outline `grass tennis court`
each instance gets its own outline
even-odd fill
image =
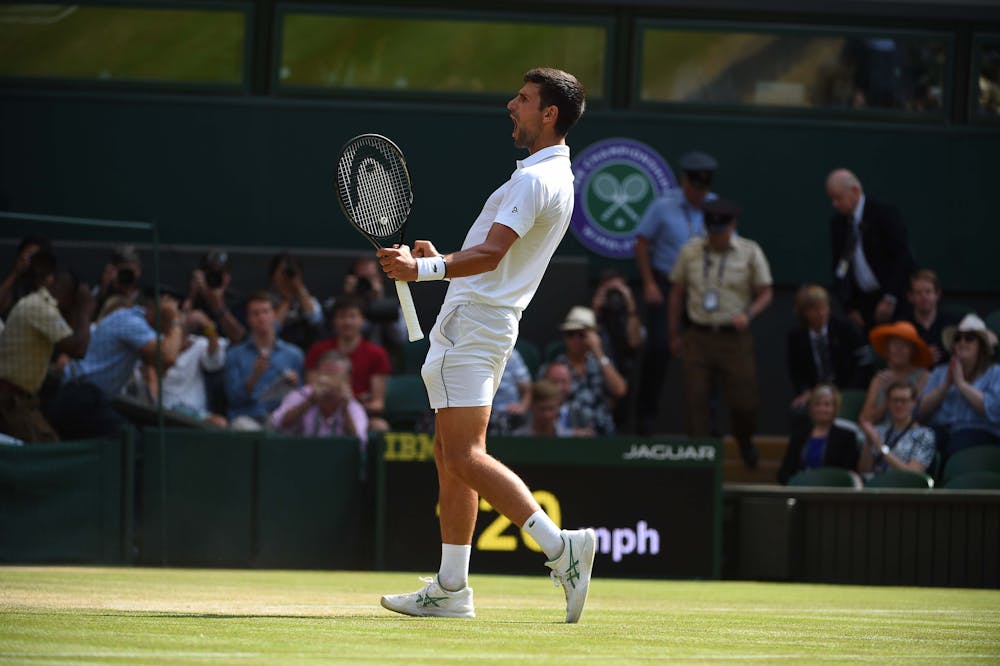
[[[419,619],[393,615],[377,606],[380,593],[411,591],[420,585],[415,575],[402,573],[16,567],[0,569],[0,662],[7,664],[78,664],[105,663],[177,664],[448,663],[616,664],[621,663],[900,663],[913,664],[1000,662],[1000,592],[981,590],[857,587],[720,582],[686,582],[595,579],[586,613],[579,625],[562,625],[562,593],[540,572],[539,577],[473,576],[478,616],[475,620]]]

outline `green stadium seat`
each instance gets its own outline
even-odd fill
[[[801,471],[797,473],[789,479],[788,485],[800,487],[806,486],[829,487],[862,488],[862,484],[857,474],[846,469],[834,467],[820,467]]]
[[[934,484],[933,479],[927,474],[909,471],[892,469],[874,476],[864,483],[866,488],[902,488],[925,489],[933,488]]]
[[[851,421],[857,422],[866,397],[867,391],[863,389],[844,389],[841,393],[841,405],[838,416]]]
[[[384,416],[394,430],[412,428],[420,417],[431,409],[421,376],[416,374],[389,375],[387,381]]]
[[[518,339],[515,348],[520,354],[526,365],[532,378],[534,379],[541,364],[541,353],[537,345],[529,340],[523,339]]]
[[[952,455],[946,462],[942,474],[942,481],[946,486],[949,481],[961,475],[977,472],[990,472],[1000,474],[1000,446],[990,444],[963,449]]]
[[[1000,473],[983,471],[963,474],[953,477],[942,486],[946,489],[973,490],[1000,490]]]

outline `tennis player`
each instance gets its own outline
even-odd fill
[[[442,308],[430,335],[430,348],[421,372],[433,407],[436,411],[435,460],[438,473],[442,551],[440,573],[416,593],[383,596],[381,602],[386,609],[413,616],[475,617],[473,591],[468,585],[471,545],[480,496],[534,538],[547,556],[553,580],[564,587],[567,605],[565,622],[578,622],[587,597],[595,549],[594,530],[561,530],[541,508],[519,476],[486,452],[486,435],[493,397],[516,340],[521,313],[533,297],[552,256],[568,228],[574,201],[573,175],[565,136],[584,111],[584,89],[574,76],[556,69],[538,68],[525,73],[523,87],[507,105],[512,120],[515,146],[529,150],[529,157],[520,161],[510,179],[492,194],[469,231],[460,251],[442,256],[430,241],[417,240],[412,251],[406,246],[378,250],[381,266],[391,279],[411,281],[451,279]]]

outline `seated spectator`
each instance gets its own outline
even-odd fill
[[[819,384],[810,393],[808,408],[811,426],[791,434],[788,446],[777,476],[779,483],[786,484],[797,472],[818,467],[839,467],[852,471],[857,468],[859,455],[856,435],[850,430],[842,427],[835,423],[835,418],[840,406],[840,393],[832,384]]]
[[[892,383],[903,382],[914,384],[919,393],[923,388],[929,375],[927,369],[932,362],[930,350],[917,333],[912,324],[904,321],[898,321],[891,324],[878,325],[870,331],[869,336],[873,350],[887,362],[887,368],[878,372],[871,381],[861,413],[861,417],[873,423],[882,423],[886,418],[886,390]]]
[[[573,389],[573,379],[570,367],[567,362],[553,361],[544,366],[540,371],[541,378],[559,388],[560,403],[557,418],[557,429],[561,432],[567,432],[570,436],[591,437],[596,434],[592,424],[588,425],[579,410],[575,413],[575,419],[571,417],[569,398]],[[583,424],[573,427],[574,420]]]
[[[870,377],[871,367],[870,348],[861,333],[851,322],[831,314],[828,291],[819,285],[808,284],[799,288],[795,296],[794,309],[799,324],[789,332],[786,345],[788,366],[794,394],[790,409],[806,418],[806,409],[813,387],[822,383],[830,383],[841,389],[865,387]]]
[[[603,345],[616,368],[628,384],[627,395],[616,403],[613,413],[616,429],[624,428],[633,403],[633,387],[638,385],[638,368],[636,362],[643,346],[644,332],[632,291],[619,271],[611,268],[602,272],[592,299],[592,309],[596,314],[598,329]]]
[[[520,353],[514,348],[507,362],[492,404],[489,427],[489,433],[499,435],[508,434],[524,425],[527,421],[528,413],[531,404],[532,386],[530,373]]]
[[[408,334],[401,308],[397,299],[394,295],[387,297],[385,287],[387,279],[373,255],[368,254],[356,259],[344,279],[343,294],[360,297],[365,303],[364,315],[365,319],[362,335],[371,342],[382,347],[391,353],[402,348],[408,341]]]
[[[970,313],[963,318],[958,326],[945,329],[942,336],[945,350],[952,354],[950,362],[934,369],[919,399],[918,418],[935,430],[938,448],[945,459],[957,451],[977,445],[1000,444],[1000,367],[993,363],[993,355],[998,338],[977,315]]]
[[[31,253],[26,274],[37,288],[17,302],[9,314],[6,327],[0,335],[0,432],[25,442],[57,441],[59,435],[43,415],[38,394],[44,382],[54,351],[67,354],[75,358],[83,358],[87,349],[94,304],[88,288],[63,279],[57,289],[55,277],[56,259],[47,249]]]
[[[939,305],[942,293],[938,276],[934,271],[924,269],[916,272],[910,278],[910,286],[907,295],[909,306],[905,319],[913,324],[918,334],[929,347],[933,365],[947,362],[951,356],[943,348],[942,333],[946,327],[957,325],[960,318],[952,313],[939,310]]]
[[[103,311],[106,303],[111,296],[120,296],[132,303],[138,299],[142,272],[142,265],[137,249],[130,245],[124,245],[113,250],[109,260],[105,265],[98,283],[94,289],[94,295],[97,305],[98,314]]]
[[[275,430],[288,434],[312,436],[344,435],[358,437],[363,448],[367,444],[368,418],[363,407],[353,396],[350,386],[351,363],[349,359],[336,351],[328,351],[321,356],[306,385],[287,394],[279,407],[271,416],[272,425]]]
[[[156,366],[158,352],[162,369],[167,369],[175,363],[183,338],[178,313],[178,300],[167,294],[162,294],[158,305],[151,299],[144,299],[144,305],[135,305],[135,291],[130,294],[109,297],[102,314],[92,329],[86,354],[81,360],[68,362],[63,372],[63,381],[47,414],[48,418],[63,439],[82,439],[93,437],[117,435],[124,421],[112,406],[112,402],[132,376],[137,362],[141,361]],[[157,336],[161,336],[158,349]]]
[[[265,291],[251,293],[247,300],[247,313],[248,335],[241,343],[231,346],[227,351],[224,370],[225,389],[229,407],[228,417],[233,428],[239,430],[258,430],[264,426],[270,413],[280,405],[281,401],[290,390],[300,385],[303,368],[303,353],[297,346],[277,338],[275,330],[275,311],[271,295]]]
[[[222,337],[233,343],[241,342],[246,333],[246,328],[232,311],[237,304],[236,298],[229,289],[231,282],[231,266],[228,253],[220,251],[211,251],[201,258],[198,268],[192,271],[188,295],[183,304],[183,311],[199,310],[209,316],[216,329]]]
[[[228,340],[220,338],[213,321],[201,310],[192,310],[181,314],[182,324],[186,334],[176,361],[166,372],[160,384],[163,392],[162,401],[164,408],[183,413],[218,427],[225,427],[229,424],[224,416],[209,411],[205,373],[218,372],[224,368]],[[147,373],[147,384],[153,392],[151,396],[155,399],[156,375]]]
[[[27,235],[21,240],[17,248],[15,262],[10,274],[0,283],[0,314],[5,318],[12,308],[22,297],[37,290],[36,282],[29,273],[29,263],[32,255],[40,250],[45,250],[51,253],[51,245],[48,240],[43,237],[34,235]]]
[[[930,467],[936,454],[934,431],[915,422],[913,416],[918,394],[916,389],[911,383],[895,382],[887,388],[889,419],[884,425],[877,426],[862,417],[859,423],[865,434],[867,446],[862,447],[858,469],[861,474],[880,473],[893,469],[923,473]]]
[[[530,407],[528,421],[510,434],[518,436],[548,436],[567,437],[575,435],[572,429],[560,420],[560,409],[562,405],[563,393],[559,386],[546,380],[538,380],[532,386],[530,396]]]
[[[335,301],[331,315],[331,325],[335,337],[315,343],[308,351],[305,362],[306,371],[313,370],[324,353],[334,349],[351,360],[351,388],[356,398],[364,405],[370,421],[370,430],[382,431],[388,429],[388,425],[382,417],[385,409],[385,395],[388,376],[392,372],[387,352],[381,347],[370,342],[362,337],[364,301],[355,296],[342,296]]]
[[[270,291],[276,303],[275,317],[278,334],[281,339],[305,351],[322,336],[323,313],[318,301],[311,294],[305,284],[302,264],[298,258],[286,252],[282,252],[273,256],[269,265]]]
[[[611,411],[613,402],[623,397],[627,391],[627,384],[604,350],[597,329],[596,317],[591,309],[575,305],[570,311],[560,328],[563,333],[567,349],[554,360],[568,365],[572,380],[571,390],[567,400],[571,427],[575,429],[592,428],[596,435],[611,435],[615,433],[615,425]]]

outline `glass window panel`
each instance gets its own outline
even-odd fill
[[[1000,116],[1000,41],[984,43],[980,45],[977,61],[978,69],[975,76],[974,85],[975,95],[974,106],[977,117],[997,120]]]
[[[409,18],[391,18],[305,14],[289,14],[284,17],[279,77],[281,85],[349,89],[367,89],[496,94],[509,95],[525,71],[539,65],[557,67],[573,73],[585,86],[591,99],[603,96],[606,43],[606,29],[602,26],[587,25]]]
[[[943,80],[949,44],[944,37],[904,36],[879,37],[767,32],[742,32],[665,28],[644,29],[640,96],[643,101],[711,104],[760,105],[786,107],[882,109],[940,114],[943,106]]]
[[[240,11],[218,11],[61,5],[14,4],[0,6],[0,76],[187,82],[240,83],[243,79],[243,62],[246,15]]]

